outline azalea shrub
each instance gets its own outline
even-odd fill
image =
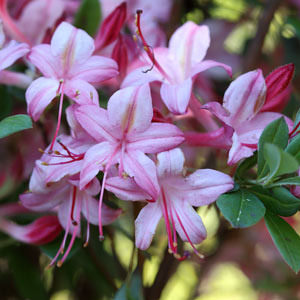
[[[292,299],[299,293],[300,247],[299,227],[300,191],[300,137],[299,82],[300,7],[298,1],[181,1],[31,0],[2,0],[0,4],[0,69],[1,117],[0,126],[1,160],[0,183],[0,299],[183,299],[226,299],[221,287],[213,288],[221,269],[232,279],[233,275],[250,281],[238,297],[233,289],[227,291],[228,299]],[[279,290],[276,281],[280,281],[282,285]]]

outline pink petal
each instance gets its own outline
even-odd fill
[[[118,176],[114,177],[109,177],[106,181],[105,189],[113,193],[119,198],[123,200],[132,201],[139,201],[147,199],[151,199],[147,193],[139,187],[136,183],[132,178],[128,178],[124,179]]]
[[[95,177],[100,170],[103,170],[103,168],[107,162],[107,161],[109,157],[113,152],[113,147],[107,142],[103,142],[101,143],[96,145],[90,148],[85,154],[83,163],[80,175],[80,190],[84,189],[87,184]]]
[[[187,78],[187,79],[180,83],[181,84],[171,85],[167,83],[163,83],[160,90],[161,96],[163,101],[167,107],[172,113],[177,115],[186,113],[190,98],[192,89],[192,80],[191,78]]]
[[[137,68],[128,74],[123,81],[121,85],[121,89],[122,88],[133,86],[137,86],[145,84],[154,81],[161,81],[163,80],[163,76],[154,68],[150,71],[145,71],[149,69],[149,65],[145,65],[145,66]]]
[[[149,203],[141,210],[135,222],[135,231],[136,247],[142,250],[146,250],[150,245],[157,226],[162,216],[162,212],[159,203]]]
[[[99,224],[98,211],[99,202],[95,199],[94,198],[87,195],[83,196],[85,197],[82,202],[82,212],[85,218],[92,224],[97,225]],[[104,204],[102,204],[102,224],[105,225],[111,224],[113,222],[119,217],[123,210],[119,209],[113,209]]]
[[[231,165],[236,163],[242,159],[242,158],[246,158],[252,156],[255,150],[254,148],[250,148],[242,145],[237,134],[235,133],[234,133],[232,138],[233,142],[232,146],[229,152],[228,163],[228,165]]]
[[[207,147],[211,147],[219,149],[228,149],[231,147],[232,143],[232,139],[233,129],[230,127],[224,124],[224,126],[214,131],[202,133],[194,132],[185,132],[185,142],[190,146]]]
[[[10,66],[17,60],[29,52],[29,47],[26,43],[19,44],[14,41],[11,41],[6,47],[0,50],[0,70],[2,70]]]
[[[114,93],[109,100],[107,110],[110,124],[117,130],[120,130],[125,133],[128,133],[128,136],[143,132],[149,128],[153,115],[152,101],[151,97],[150,88],[148,84],[137,87],[130,87],[122,89]]]
[[[230,112],[225,109],[224,108],[220,103],[216,102],[210,102],[202,106],[203,109],[207,109],[219,119],[229,126],[231,126],[230,113]]]
[[[201,169],[196,171],[190,175],[186,179],[185,177],[184,183],[180,192],[191,205],[197,207],[210,204],[216,200],[220,195],[232,189],[234,184],[233,179],[228,175],[218,171],[210,169]]]
[[[185,24],[178,28],[172,36],[170,40],[169,46],[170,52],[174,55],[176,60],[179,61],[184,69],[184,74],[188,74],[193,66],[198,63],[202,61],[205,56],[210,43],[209,28],[205,25],[199,26],[191,21],[185,22]]]
[[[154,162],[143,153],[137,150],[128,152],[124,155],[123,159],[124,165],[124,169],[129,176],[133,177],[138,186],[151,196],[153,200],[156,200],[160,192],[160,188],[157,180],[156,169]]]
[[[69,77],[75,79],[81,79],[91,83],[96,83],[104,81],[115,77],[119,74],[118,70],[118,66],[116,62],[112,59],[101,56],[91,56],[88,60],[81,64],[77,65],[77,64],[73,67],[69,73]]]
[[[66,188],[62,190],[51,191],[45,194],[31,193],[25,193],[20,195],[19,197],[21,202],[23,206],[29,209],[36,211],[49,211],[54,208],[59,204],[63,202],[69,194],[69,190],[70,189]]]
[[[61,65],[59,60],[55,57],[52,54],[50,45],[45,44],[41,44],[36,46],[32,48],[29,55],[28,54],[28,59],[36,66],[45,77],[49,77],[53,78],[60,79],[60,78],[62,74],[60,74]]]
[[[158,161],[157,166],[157,170],[158,176],[162,178],[166,178],[170,176],[182,175],[185,160],[184,155],[181,149],[177,148],[174,149],[169,151],[162,152],[157,155],[157,159]]]
[[[86,130],[86,132],[96,140],[100,142],[104,139],[109,140],[107,141],[115,142],[117,137],[121,136],[121,132],[117,133],[116,132],[109,123],[107,111],[101,108],[94,105],[83,105],[76,108],[75,115],[81,126]]]
[[[0,72],[0,84],[11,85],[19,87],[24,89],[28,87],[32,81],[32,78],[29,76],[23,73],[16,72],[7,70],[3,70],[1,71]]]
[[[32,117],[34,121],[38,120],[45,109],[57,95],[57,91],[59,86],[58,80],[41,77],[32,82],[26,91],[25,95],[28,107],[28,114]]]
[[[191,69],[189,74],[188,75],[192,77],[199,73],[207,70],[214,67],[221,67],[227,72],[230,77],[232,77],[232,68],[229,66],[225,64],[211,60],[204,60],[204,61],[197,63],[199,64],[194,64]]]
[[[173,201],[172,206],[174,207],[175,215],[174,219],[175,225],[176,230],[183,241],[190,241],[194,244],[198,244],[202,242],[206,237],[206,230],[202,221],[200,217],[197,213],[189,203],[185,201],[180,201],[176,200],[178,201]]]
[[[223,105],[226,110],[230,113],[230,124],[226,123],[235,128],[239,126],[243,122],[247,120],[251,120],[258,112],[261,108],[264,103],[266,94],[266,85],[262,73],[260,69],[253,71],[249,72],[240,76],[231,83],[229,87],[226,91],[224,96]]]
[[[76,102],[76,103],[80,105],[87,104],[93,104],[97,106],[99,106],[99,101],[98,94],[95,88],[90,84],[83,80],[79,79],[74,79],[70,80],[67,80],[64,87],[64,91],[66,95]]]
[[[156,153],[168,150],[175,147],[184,142],[184,137],[182,131],[177,127],[175,125],[163,123],[152,123],[148,129],[144,132],[135,135],[128,138],[127,149],[134,150],[140,150],[145,153]]]
[[[51,50],[53,55],[59,57],[65,72],[68,72],[73,65],[74,64],[80,64],[85,62],[92,54],[95,48],[93,39],[84,31],[76,28],[70,24],[65,22],[62,22],[55,31],[51,41]]]

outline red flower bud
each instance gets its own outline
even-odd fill
[[[288,64],[277,68],[269,74],[265,80],[267,87],[267,91],[266,100],[264,105],[260,111],[280,111],[284,106],[289,95],[289,94],[286,90],[293,76],[294,72],[294,64]]]
[[[123,79],[125,77],[128,64],[128,59],[127,48],[123,38],[122,35],[119,35],[119,37],[116,43],[112,52],[112,59],[114,59],[117,63],[118,64],[120,77]]]
[[[95,44],[96,50],[100,50],[100,49],[105,47],[110,44],[118,38],[121,29],[126,19],[127,13],[127,6],[126,2],[123,2],[118,6],[106,17],[101,25],[100,29],[97,34],[95,38]]]

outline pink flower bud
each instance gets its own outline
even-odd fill
[[[104,20],[96,37],[95,38],[95,44],[96,50],[98,50],[105,47],[110,44],[117,39],[120,31],[126,19],[127,11],[127,6],[126,2],[123,2],[113,10]]]
[[[31,244],[40,245],[48,243],[55,239],[59,234],[61,232],[62,228],[58,220],[57,216],[50,215],[44,216],[39,218],[32,223],[27,225],[19,225],[13,222],[6,219],[0,219],[0,229],[11,236],[18,240],[22,242]]]

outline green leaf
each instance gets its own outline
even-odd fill
[[[114,298],[114,300],[142,300],[144,299],[143,295],[142,282],[141,277],[137,271],[135,271],[130,279],[130,282],[123,285],[116,294]]]
[[[243,176],[246,172],[247,171],[256,165],[257,161],[257,151],[256,151],[253,156],[247,158],[240,163],[237,168],[235,173],[235,177],[238,178],[242,178]]]
[[[4,119],[0,122],[0,138],[2,138],[10,135],[17,132],[27,129],[32,128],[32,122],[29,116],[27,115],[23,115],[19,114],[21,115],[16,115],[8,117]]]
[[[267,189],[260,186],[256,186],[251,188],[250,187],[250,191],[260,199],[268,210],[272,212],[285,217],[294,215],[300,208],[300,199],[292,195],[286,188],[280,187],[276,187],[271,189]]]
[[[300,108],[297,113],[295,118],[294,123],[293,130],[295,128],[300,121]]]
[[[280,180],[276,182],[272,183],[272,187],[278,186],[291,185],[300,185],[300,177],[298,176],[294,177],[292,177]]]
[[[298,273],[300,266],[300,237],[288,223],[278,216],[268,212],[265,216],[266,225],[274,243],[282,256],[288,265],[293,269],[295,273]]]
[[[285,152],[275,145],[267,143],[264,146],[264,153],[265,159],[268,165],[270,172],[267,179],[265,180],[269,181],[275,177],[285,174],[294,172],[298,170],[299,166],[299,165],[296,159],[291,155]]]
[[[297,159],[298,163],[300,163],[300,134],[297,135],[297,136],[293,138],[286,148],[285,151],[290,154]]]
[[[289,135],[289,131],[286,122],[283,117],[282,117],[272,122],[265,128],[260,137],[258,145],[258,178],[261,178],[267,175],[269,171],[269,169],[265,160],[264,153],[264,144],[269,143],[274,144],[283,150],[287,146]]]
[[[96,34],[97,31],[100,24],[101,18],[101,9],[100,5],[99,0],[83,0],[75,16],[74,26],[82,29],[92,36]]]
[[[249,227],[255,224],[264,216],[265,212],[265,208],[261,201],[254,195],[247,190],[242,189],[235,192],[224,194],[219,197],[217,201],[217,205],[226,219],[231,223],[233,227],[242,228]]]

